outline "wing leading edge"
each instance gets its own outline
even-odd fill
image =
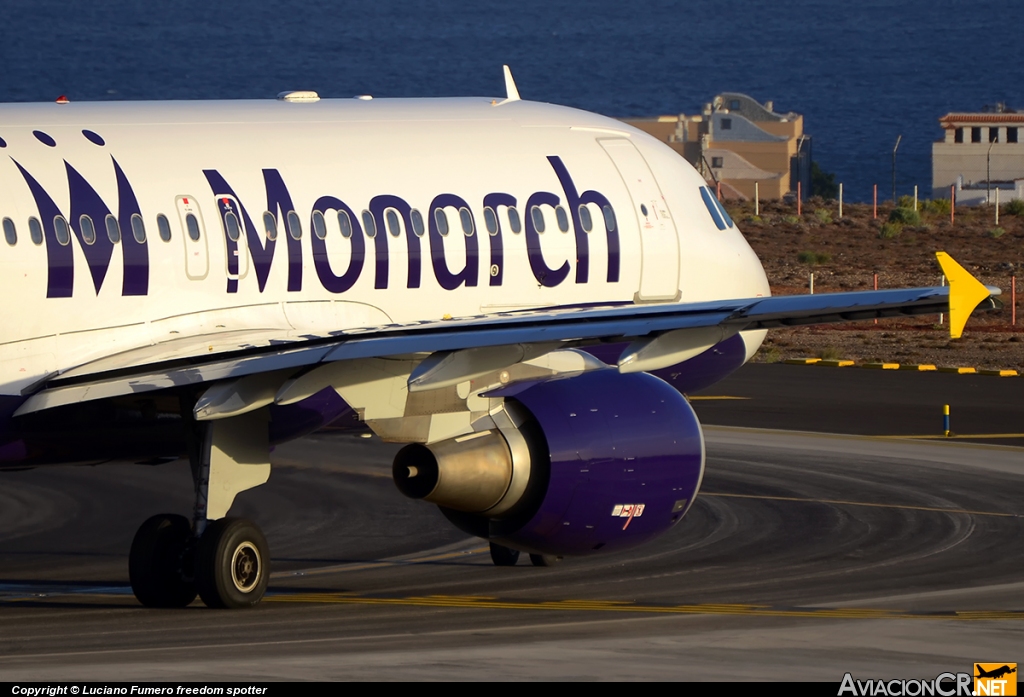
[[[968,316],[980,303],[1002,293],[998,288],[983,286],[949,256],[940,252],[938,257],[950,281],[949,286],[724,300],[711,302],[646,305],[614,305],[579,308],[559,308],[394,325],[294,339],[285,344],[262,345],[218,355],[208,354],[91,373],[88,365],[76,367],[70,376],[56,375],[36,386],[16,414],[24,414],[74,403],[155,390],[214,382],[274,371],[300,372],[325,363],[383,357],[436,354],[431,364],[465,364],[488,370],[510,353],[506,347],[522,347],[522,356],[535,355],[539,345],[547,350],[605,343],[631,343],[617,362],[621,373],[654,370],[682,362],[740,331],[947,312],[952,312],[951,335],[958,337]],[[423,389],[424,371],[418,371],[412,388]],[[474,350],[472,358],[453,355]],[[452,383],[450,370],[444,384]]]

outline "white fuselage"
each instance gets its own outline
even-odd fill
[[[47,375],[144,346],[256,330],[302,334],[519,309],[607,302],[684,302],[769,295],[768,284],[759,262],[735,226],[719,230],[701,196],[702,178],[670,148],[620,122],[578,110],[531,102],[466,99],[101,103],[0,106],[0,216],[17,241],[0,240],[0,289],[5,299],[0,335],[0,394],[14,395]],[[138,214],[144,226],[144,244],[134,240],[132,216]],[[354,236],[342,236],[341,210],[348,210]],[[449,234],[430,236],[442,210]],[[226,210],[239,220],[240,239],[234,243]],[[268,241],[264,218],[272,213],[277,242]],[[533,215],[542,215],[545,232],[531,235]],[[363,211],[373,218],[377,236],[369,238]],[[748,358],[761,341],[758,333],[747,338]],[[416,235],[413,210],[424,220],[423,237]],[[189,215],[198,223],[198,240],[189,237]],[[105,209],[117,222],[110,241]],[[62,236],[58,217],[69,222],[69,236]],[[603,197],[613,210],[613,222],[598,201]],[[363,234],[362,260],[355,238]]]

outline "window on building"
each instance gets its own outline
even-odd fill
[[[955,129],[954,136],[954,143],[964,143],[964,129],[961,127]]]
[[[1007,127],[1007,143],[1018,143],[1018,127]]]
[[[732,126],[732,120],[728,118],[722,118],[721,121],[721,130],[731,130]]]
[[[719,168],[723,167],[723,157],[712,157],[712,162],[711,164],[713,168]]]
[[[989,130],[989,134],[988,142],[995,143],[999,142],[998,133],[999,129],[996,127],[991,127],[987,130]]]
[[[971,127],[971,143],[982,143],[982,138],[981,127]]]

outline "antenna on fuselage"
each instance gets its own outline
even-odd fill
[[[520,97],[519,93],[510,69],[508,65],[503,65],[503,69],[506,89],[506,98],[500,102],[494,103],[495,106],[499,106],[510,102],[519,101]]]

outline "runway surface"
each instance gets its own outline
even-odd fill
[[[270,539],[275,571],[267,601],[253,611],[210,611],[198,603],[183,611],[141,609],[127,587],[127,552],[136,527],[154,512],[189,512],[192,488],[185,463],[151,467],[53,468],[0,475],[0,680],[535,679],[806,679],[838,682],[847,670],[857,678],[931,678],[943,671],[967,671],[974,661],[1016,661],[1024,657],[1023,550],[1024,449],[997,445],[708,426],[708,467],[701,495],[684,521],[657,541],[631,552],[564,561],[553,568],[492,567],[484,545],[452,528],[432,506],[403,499],[389,479],[392,444],[323,432],[276,450],[270,483],[240,496],[232,513],[257,520]],[[828,369],[789,367],[789,374],[752,365],[704,396],[748,396],[746,400],[695,401],[703,420],[726,422],[729,405],[741,405],[743,423],[776,426],[778,399],[790,400],[798,415],[782,425],[796,429],[802,412],[822,414],[827,402],[802,406],[798,393],[821,394]],[[890,402],[931,400],[929,376],[913,375]],[[1004,389],[999,378],[978,378],[983,391]],[[844,393],[828,399],[841,419]]]

